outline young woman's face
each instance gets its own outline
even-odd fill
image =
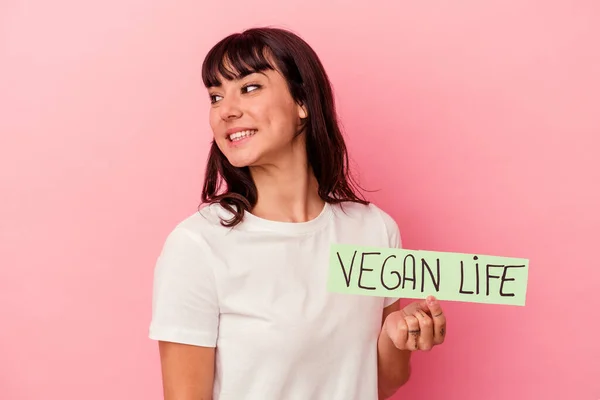
[[[294,146],[294,139],[300,127],[301,119],[306,117],[305,109],[296,103],[289,92],[285,78],[277,71],[268,70],[249,75],[239,80],[229,81],[223,78],[221,87],[208,88],[211,104],[209,119],[216,143],[230,163],[236,167],[254,166],[277,163],[278,159],[291,151]]]

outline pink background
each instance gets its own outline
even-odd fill
[[[352,154],[364,186],[379,190],[370,198],[397,218],[408,248],[528,257],[531,261],[527,306],[522,308],[449,302],[445,304],[450,323],[447,343],[429,354],[416,354],[414,377],[397,399],[591,399],[600,399],[599,293],[600,163],[600,3],[592,0],[534,1],[516,0],[332,2],[243,1],[220,1],[112,0],[101,2],[4,0],[0,5],[0,173],[2,196],[0,211],[0,400],[161,399],[161,381],[156,344],[147,338],[154,262],[169,228],[196,209],[209,139],[208,100],[200,80],[200,64],[208,48],[224,35],[251,26],[270,24],[290,28],[304,36],[317,50],[331,75]]]

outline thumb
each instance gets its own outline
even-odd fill
[[[421,300],[412,302],[403,308],[403,311],[408,315],[414,315],[417,310],[420,310],[425,312],[429,312],[429,309],[428,304],[426,298],[425,300]]]
[[[428,296],[426,303],[428,305],[426,305],[429,311],[432,316],[436,316],[441,315],[442,311],[442,310],[441,306],[438,300],[433,296]]]

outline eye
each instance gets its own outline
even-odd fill
[[[257,90],[261,88],[261,85],[255,84],[248,84],[250,85],[246,85],[242,88],[242,92],[245,93]]]
[[[217,102],[220,98],[222,96],[216,95],[211,95],[209,96],[211,103],[212,104],[213,104]]]

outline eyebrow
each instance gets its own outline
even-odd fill
[[[269,80],[269,77],[263,72],[265,71],[247,71],[247,72],[239,74],[239,76],[238,77],[233,79],[234,81],[238,81],[242,80],[248,76],[254,74],[259,74],[265,76],[266,79]],[[220,80],[217,85],[213,85],[206,88],[208,89],[222,86],[222,82]]]

